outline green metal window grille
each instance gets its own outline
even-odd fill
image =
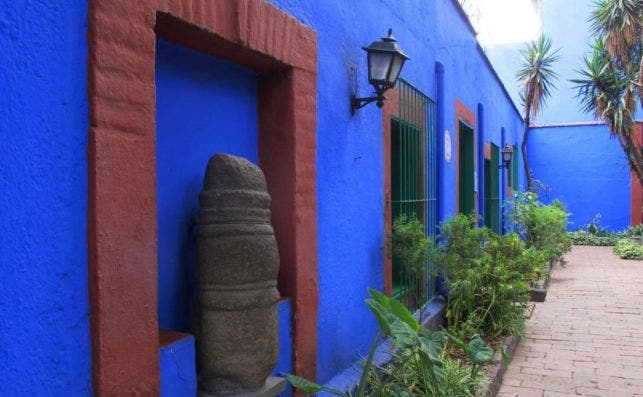
[[[512,187],[514,191],[518,191],[518,178],[519,170],[518,149],[514,144],[513,148],[512,161],[511,167],[512,171]]]
[[[436,155],[437,139],[435,123],[435,105],[431,99],[409,83],[400,79],[398,83],[399,87],[399,117],[391,119],[391,163],[392,215],[394,220],[403,214],[409,217],[415,217],[423,224],[426,235],[435,237],[437,226],[437,159]],[[408,274],[403,263],[399,263],[393,258],[393,295],[412,310],[416,310],[431,299],[434,293],[433,265],[427,261],[423,278]]]
[[[490,159],[485,159],[484,166],[484,179],[485,187],[484,196],[485,211],[484,215],[485,219],[485,225],[496,233],[500,234],[500,224],[499,220],[500,210],[499,185],[499,149],[497,145],[491,143],[491,155]]]

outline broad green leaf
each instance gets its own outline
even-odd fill
[[[390,312],[397,317],[402,321],[409,325],[414,331],[418,331],[420,327],[419,322],[415,319],[411,313],[402,303],[398,301],[393,298],[390,298]]]
[[[438,361],[440,357],[444,348],[445,340],[445,334],[440,331],[431,332],[425,328],[421,328],[419,334],[418,338],[420,342],[420,347],[423,352],[430,358]]]
[[[373,299],[367,299],[366,303],[375,316],[380,326],[380,328],[385,335],[391,335],[391,325],[387,317],[385,309],[379,302]]]
[[[391,298],[374,289],[369,288],[368,291],[370,296],[384,307],[387,309],[390,307],[390,300]]]
[[[395,344],[399,347],[412,347],[416,345],[417,339],[417,334],[409,325],[402,321],[396,318],[390,323],[391,336],[394,340]]]
[[[493,355],[493,349],[484,345],[484,343],[480,337],[476,337],[469,342],[468,349],[468,353],[473,363],[478,365],[483,364],[488,362],[492,359]]]

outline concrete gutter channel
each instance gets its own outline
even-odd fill
[[[520,338],[520,336],[512,335],[505,338],[503,342],[503,349],[496,351],[492,359],[492,364],[486,371],[487,378],[481,386],[479,390],[476,394],[476,397],[494,397],[498,392],[501,386],[504,374],[514,354]],[[505,354],[510,358],[505,359]]]

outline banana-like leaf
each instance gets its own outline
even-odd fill
[[[285,376],[286,380],[291,383],[293,387],[302,391],[309,394],[316,393],[323,391],[327,391],[337,396],[346,397],[347,394],[335,389],[323,386],[300,377],[293,375],[289,374]]]
[[[418,331],[420,324],[413,316],[411,312],[400,302],[393,298],[385,295],[374,289],[369,289],[368,291],[372,299],[376,301],[389,313],[396,317],[410,326],[414,331]]]
[[[374,299],[367,299],[366,303],[375,316],[379,324],[381,330],[385,335],[390,336],[392,331],[391,330],[391,324],[387,315],[386,309],[381,303]]]

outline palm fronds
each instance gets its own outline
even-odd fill
[[[525,49],[521,51],[522,61],[521,67],[517,73],[516,77],[521,87],[521,96],[525,110],[529,110],[529,116],[534,117],[538,114],[545,100],[551,96],[551,91],[555,88],[553,81],[559,76],[553,69],[553,64],[559,59],[558,50],[552,51],[552,41],[547,37],[542,35],[537,39],[527,44]]]
[[[629,62],[632,58],[632,47],[637,46],[640,42],[641,16],[642,0],[598,0],[594,2],[594,9],[590,17],[591,27],[594,34],[604,40],[606,49],[612,57],[624,63]]]
[[[559,59],[558,50],[552,50],[552,43],[550,39],[543,34],[537,39],[527,44],[525,48],[521,53],[522,59],[522,65],[516,74],[516,78],[520,85],[520,95],[524,111],[524,115],[525,123],[521,147],[524,169],[527,179],[527,187],[529,191],[533,191],[533,177],[528,162],[526,144],[529,131],[530,120],[536,117],[554,88],[554,81],[558,76],[553,67],[554,63]]]

